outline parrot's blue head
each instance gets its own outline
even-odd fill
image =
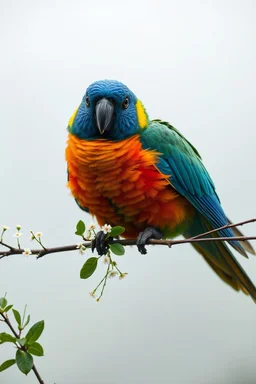
[[[105,138],[111,140],[117,140],[124,139],[145,129],[148,125],[148,116],[141,102],[125,85],[120,82],[112,80],[103,80],[93,83],[88,87],[80,105],[70,119],[68,128],[70,132],[82,139],[88,139]]]

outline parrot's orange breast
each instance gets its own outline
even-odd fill
[[[66,151],[66,159],[68,163],[69,180],[67,185],[81,207],[87,207],[91,214],[95,215],[100,225],[106,224],[117,225],[122,225],[126,228],[125,237],[132,237],[137,235],[139,231],[149,226],[153,226],[157,228],[174,228],[182,222],[185,218],[189,203],[175,191],[168,180],[169,176],[161,173],[155,166],[159,154],[155,151],[143,149],[138,134],[125,140],[119,141],[110,141],[105,139],[89,140],[82,140],[69,133]]]

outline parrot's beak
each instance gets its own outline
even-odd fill
[[[114,105],[111,101],[106,98],[101,98],[96,104],[95,110],[97,127],[102,135],[105,131],[110,131],[113,125],[114,117]]]

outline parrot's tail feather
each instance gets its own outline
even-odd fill
[[[240,243],[244,250],[251,254],[255,255],[256,254],[254,249],[250,243],[250,242],[246,240],[247,241],[244,241],[240,242]],[[242,232],[236,227],[233,227],[232,230],[234,234],[234,236],[244,236]]]
[[[237,240],[232,240],[232,237],[234,237],[234,233],[235,233],[233,228],[226,228],[219,231],[219,232],[215,232],[215,234],[217,233],[217,235],[225,237],[230,237],[230,239],[229,244],[244,257],[248,258],[247,254],[246,253],[244,245],[242,243],[244,242],[240,242]],[[241,233],[240,236],[242,235]]]
[[[201,254],[214,271],[217,273],[220,278],[236,290],[241,290],[245,293],[250,295],[256,303],[256,288],[241,266],[235,258],[232,253],[224,242],[203,242],[193,243],[193,245],[197,251]],[[197,234],[206,232],[212,229],[211,224],[201,215],[197,213],[194,223],[184,235],[187,238],[198,235]],[[212,234],[212,236],[216,236],[216,234]]]
[[[238,252],[243,256],[246,258],[248,258],[248,256],[243,245],[242,246],[242,242],[236,241],[231,241],[233,240],[229,241],[229,244]],[[232,234],[234,234],[234,231],[232,227]]]
[[[234,289],[238,291],[240,290],[240,287],[237,280],[231,275],[227,273],[220,268],[213,262],[211,260],[207,254],[207,252],[199,246],[197,244],[193,244],[193,245],[195,248],[203,257],[208,264],[220,278],[228,284]]]

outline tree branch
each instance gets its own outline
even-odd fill
[[[9,319],[7,314],[5,315],[4,313],[0,313],[0,314],[3,319],[3,320],[7,325],[10,329],[14,336],[18,339],[20,338],[20,335],[16,332],[11,323]],[[34,373],[37,378],[37,379],[40,384],[44,384],[44,382],[39,373],[34,363],[32,369]],[[21,346],[19,348],[24,351],[26,352],[26,351],[25,347]]]
[[[212,230],[187,239],[173,240],[155,240],[153,239],[149,240],[147,244],[156,245],[164,245],[170,247],[180,244],[205,242],[212,241],[241,241],[256,240],[256,236],[244,236],[224,237],[204,237],[215,232],[228,228],[236,227],[251,223],[256,222],[256,218],[248,220],[244,221],[234,224],[228,224],[224,226]],[[76,243],[75,245],[71,245],[55,247],[40,249],[32,249],[31,252],[32,255],[36,255],[38,259],[48,254],[74,251],[78,250]],[[0,242],[1,245],[8,248],[8,251],[0,251],[0,259],[13,255],[20,254],[24,253],[24,249],[14,248],[2,242]],[[136,245],[136,239],[129,239],[125,240],[115,240],[109,241],[109,244],[119,243],[125,246]],[[86,241],[82,244],[87,248],[91,248],[91,241]]]

